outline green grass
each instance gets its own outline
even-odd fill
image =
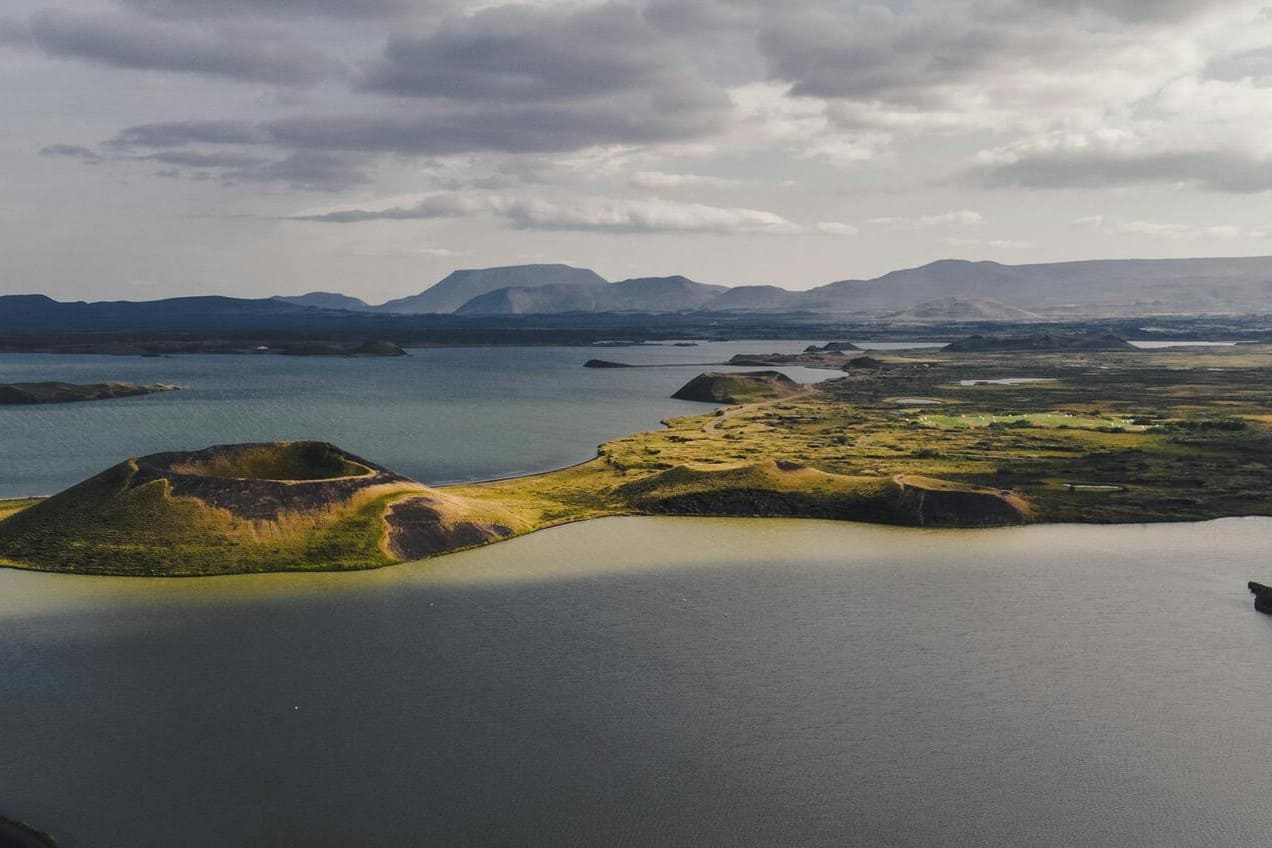
[[[997,414],[993,413],[972,413],[951,415],[923,414],[916,419],[925,426],[945,428],[1007,426],[1020,426],[1046,428],[1070,428],[1094,430],[1109,428],[1126,431],[1144,431],[1148,426],[1134,424],[1132,419],[1121,417],[1098,417],[1061,412]]]
[[[451,521],[478,520],[507,526],[516,534],[573,521],[623,514],[784,515],[957,526],[1033,521],[1128,522],[1204,519],[1230,515],[1272,515],[1272,347],[1235,350],[1122,354],[890,355],[887,368],[830,380],[810,393],[672,420],[663,429],[619,438],[602,445],[595,460],[568,469],[510,480],[455,486],[435,493]],[[63,570],[139,574],[365,568],[393,561],[381,548],[384,509],[403,492],[381,492],[319,514],[298,516],[266,526],[238,519],[195,500],[169,498],[162,483],[127,490],[126,465],[45,502],[1,502],[0,555],[25,566]],[[959,380],[1061,374],[1060,383],[960,387]],[[895,397],[932,397],[945,404],[939,411],[897,408]],[[298,470],[253,462],[248,469],[260,477]],[[1117,487],[1098,492],[1081,486]]]

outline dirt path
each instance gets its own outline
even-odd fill
[[[746,412],[782,403],[804,399],[813,394],[814,390],[810,388],[796,394],[770,400],[724,408],[722,413],[710,419],[702,428],[704,433],[714,438],[721,438],[719,431],[721,425],[728,420]]]

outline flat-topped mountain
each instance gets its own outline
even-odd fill
[[[441,316],[457,313],[466,318],[530,315],[609,314],[700,314],[709,320],[746,320],[749,315],[785,315],[878,320],[893,324],[972,322],[1023,322],[1147,316],[1256,315],[1272,313],[1272,256],[1205,259],[1103,260],[1026,265],[943,260],[869,279],[844,280],[797,292],[769,285],[728,287],[699,283],[683,276],[639,277],[611,284],[591,270],[558,264],[527,265],[456,271],[422,293],[369,307],[360,299],[329,291],[274,298],[191,297],[142,302],[58,302],[42,295],[0,295],[0,329],[17,333],[160,331],[239,335],[267,329],[294,337],[353,327],[368,334],[395,334],[400,327],[421,328],[406,318],[447,326],[449,332],[468,323],[447,325]]]
[[[501,289],[568,285],[572,286],[602,285],[607,282],[593,271],[561,264],[536,264],[478,269],[457,270],[419,294],[390,301],[374,308],[378,311],[410,314],[454,312],[476,297]]]
[[[430,488],[327,443],[302,441],[217,446],[193,452],[159,453],[125,461],[96,476],[0,521],[0,561],[31,568],[88,573],[186,575],[288,570],[369,568],[469,547],[514,534],[522,528],[521,520],[494,504],[474,502]]]
[[[987,336],[975,335],[949,344],[943,349],[950,352],[1001,352],[1024,351],[1044,352],[1049,351],[1135,351],[1136,347],[1120,337],[1106,333],[1056,334],[1047,333],[1021,336]]]
[[[615,283],[504,288],[475,298],[458,308],[457,315],[494,315],[584,312],[615,312],[664,313],[694,311],[702,308],[726,291],[726,287],[699,283],[682,276],[628,279]]]

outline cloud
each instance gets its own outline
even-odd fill
[[[291,220],[331,223],[354,223],[383,220],[424,220],[486,214],[504,220],[514,229],[632,234],[642,233],[755,234],[789,235],[803,232],[799,226],[776,213],[744,208],[730,208],[655,199],[620,199],[600,197],[578,197],[565,202],[537,197],[470,193],[436,193],[420,198],[414,203],[368,208],[335,209],[292,216]]]
[[[50,144],[42,147],[39,151],[40,156],[61,157],[79,159],[90,164],[95,164],[101,161],[101,156],[86,146],[67,144]]]
[[[197,143],[209,144],[244,145],[267,143],[269,137],[250,122],[234,120],[192,120],[149,123],[126,128],[106,143],[110,146],[121,148],[147,148],[174,147]]]
[[[1003,250],[1029,249],[1035,246],[1033,242],[1009,239],[992,239],[986,240],[951,237],[939,238],[940,244],[957,247],[988,247]]]
[[[248,168],[263,164],[268,161],[260,157],[230,152],[203,152],[182,150],[158,152],[134,158],[149,161],[153,161],[174,166],[196,168]]]
[[[292,188],[309,191],[338,191],[371,182],[365,164],[359,158],[319,151],[296,151],[279,160],[251,163],[221,172],[222,180],[228,182],[284,183]]]
[[[348,208],[306,213],[291,216],[288,220],[328,223],[355,223],[384,220],[421,220],[462,217],[492,210],[495,206],[483,197],[458,193],[438,193],[426,196],[408,205],[394,205],[369,208]]]
[[[524,103],[606,95],[637,90],[649,92],[670,91],[723,101],[720,90],[706,83],[675,42],[649,25],[634,4],[608,3],[597,6],[555,8],[523,5],[497,6],[470,15],[447,18],[438,29],[421,37],[391,36],[381,60],[369,69],[362,84],[368,89],[403,96]]]
[[[775,213],[743,208],[725,208],[693,203],[680,203],[662,200],[619,200],[603,198],[589,198],[581,202],[561,203],[533,198],[519,200],[502,212],[517,229],[564,230],[619,233],[698,233],[723,235],[734,234],[794,234],[801,231],[797,225]]]
[[[282,40],[275,33],[242,27],[210,29],[152,21],[128,14],[109,13],[78,14],[57,8],[33,13],[28,22],[29,42],[48,56],[86,61],[120,68],[194,74],[282,85],[310,84],[338,73],[341,66],[317,51]]]
[[[1072,224],[1077,227],[1094,228],[1107,235],[1118,236],[1141,236],[1153,239],[1176,241],[1217,240],[1232,240],[1246,238],[1263,238],[1268,235],[1262,230],[1253,230],[1237,225],[1197,225],[1136,220],[1095,215],[1075,219]]]
[[[1003,162],[980,166],[970,173],[971,178],[988,187],[1039,188],[1047,189],[1082,187],[1094,188],[1146,184],[1186,185],[1224,193],[1256,193],[1272,190],[1272,158],[1264,158],[1237,151],[1216,150],[1152,152],[1061,151],[1022,155]]]
[[[839,222],[818,222],[815,228],[817,232],[827,235],[842,236],[857,236],[860,230],[855,226],[850,224]]]
[[[630,175],[629,182],[633,187],[648,189],[660,189],[690,187],[724,188],[737,185],[738,181],[733,179],[693,174],[677,173],[669,173],[661,171],[640,171]]]
[[[409,11],[422,11],[447,5],[441,2],[431,3],[419,0],[122,0],[122,4],[142,14],[164,18],[211,18],[237,16],[264,17],[320,17],[373,19],[398,16]]]
[[[964,209],[941,213],[929,214],[912,217],[879,217],[868,219],[867,224],[895,229],[925,229],[944,226],[977,226],[985,223],[985,218],[978,212],[971,210]]]

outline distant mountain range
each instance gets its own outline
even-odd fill
[[[286,316],[291,322],[304,322],[307,316],[337,312],[382,315],[452,314],[458,316],[729,313],[734,314],[792,314],[869,317],[896,323],[1005,322],[1162,315],[1255,314],[1272,313],[1272,257],[1143,260],[1104,260],[1024,265],[944,260],[863,280],[843,280],[803,291],[756,285],[732,287],[700,283],[681,276],[636,278],[610,283],[591,270],[559,264],[540,264],[455,271],[420,293],[374,306],[342,293],[320,292],[258,300],[217,297],[178,298],[146,302],[59,303],[41,295],[0,296],[0,327],[20,328],[27,324],[108,327],[121,323],[131,326],[196,324],[215,316],[233,317],[237,325]]]

